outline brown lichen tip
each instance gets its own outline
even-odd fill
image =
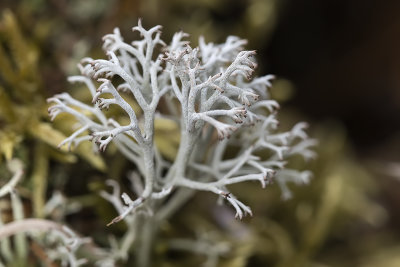
[[[116,216],[118,217],[115,217],[112,221],[107,224],[107,227],[109,227],[109,226],[122,220],[123,218],[120,216]]]
[[[231,193],[229,192],[222,192],[221,194],[224,198],[228,199],[226,198],[229,198]]]

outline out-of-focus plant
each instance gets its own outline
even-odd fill
[[[0,266],[25,266],[32,262],[45,264],[49,266],[59,263],[63,266],[79,266],[86,263],[90,260],[98,266],[115,266],[110,255],[106,251],[94,246],[90,238],[82,238],[72,230],[61,222],[57,222],[55,218],[51,218],[55,209],[60,209],[62,199],[54,197],[48,201],[43,209],[43,215],[52,219],[32,218],[26,218],[23,203],[18,191],[22,188],[18,186],[24,176],[24,167],[22,161],[17,159],[12,159],[7,162],[8,171],[13,174],[12,178],[0,187],[0,199],[10,198],[10,208],[12,212],[10,222],[5,222],[4,209],[0,210]],[[65,210],[61,213],[66,214]]]
[[[52,128],[46,121],[46,117],[47,105],[45,100],[46,96],[39,68],[39,56],[38,51],[30,40],[23,36],[18,26],[16,19],[12,13],[6,10],[2,15],[2,19],[0,23],[0,38],[1,42],[0,51],[0,73],[1,81],[0,85],[1,101],[0,110],[2,147],[1,152],[6,159],[10,159],[16,146],[22,141],[28,137],[32,137],[56,148],[65,135],[59,131]],[[98,169],[104,169],[104,164],[100,158],[92,153],[87,147],[83,147],[78,153]],[[70,163],[73,159],[71,155],[63,154],[58,153],[59,158],[63,158]],[[67,120],[65,124],[70,124]]]
[[[286,207],[293,211],[292,219],[296,224],[296,231],[288,231],[287,236],[293,235],[289,239],[292,243],[290,252],[278,262],[277,266],[318,266],[318,264],[328,264],[331,259],[335,257],[335,252],[342,250],[339,254],[343,255],[351,249],[354,236],[347,236],[346,229],[362,225],[366,227],[375,228],[381,227],[387,219],[387,213],[381,204],[374,199],[378,192],[378,186],[366,169],[354,157],[344,131],[339,124],[324,124],[316,134],[320,141],[320,145],[317,150],[319,157],[315,162],[315,172],[319,179],[315,181],[308,192],[296,192],[297,201]],[[352,262],[351,258],[342,258],[335,263],[344,266],[354,266],[356,261]],[[347,246],[326,247],[330,240],[341,240]],[[284,225],[287,230],[290,224]],[[318,253],[319,257],[315,258]]]
[[[16,151],[20,154],[24,154],[33,158],[31,178],[34,189],[32,195],[35,216],[42,217],[46,194],[49,158],[53,158],[61,162],[76,162],[76,156],[66,153],[67,149],[63,148],[60,152],[57,148],[58,143],[66,138],[62,131],[54,129],[47,121],[47,111],[46,94],[39,69],[39,54],[31,40],[22,34],[15,17],[11,11],[5,10],[2,14],[0,22],[0,147],[0,163],[4,160],[8,161],[12,159]],[[95,167],[101,170],[105,170],[105,165],[99,156],[94,154],[91,146],[87,144],[76,150],[78,154]],[[65,125],[72,125],[73,121],[64,120]]]

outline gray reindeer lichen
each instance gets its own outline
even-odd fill
[[[269,75],[250,79],[257,65],[254,58],[255,51],[242,51],[246,41],[233,36],[228,37],[225,43],[219,44],[207,43],[200,37],[198,47],[192,48],[185,38],[188,34],[177,32],[168,46],[160,38],[160,25],[146,30],[140,22],[132,31],[138,31],[143,38],[129,44],[124,41],[118,29],[104,37],[103,46],[109,60],[84,58],[79,66],[82,75],[70,77],[69,81],[85,84],[93,97],[93,105],[83,103],[73,98],[66,92],[48,99],[53,104],[48,110],[53,120],[61,113],[69,113],[77,119],[79,126],[72,135],[63,141],[60,145],[76,146],[83,141],[90,140],[97,144],[100,151],[104,151],[110,142],[114,143],[121,153],[136,165],[136,169],[130,176],[137,198],[133,201],[125,192],[121,195],[119,185],[110,179],[107,183],[114,189],[112,193],[102,192],[102,196],[114,205],[119,214],[110,224],[125,220],[128,225],[131,236],[121,246],[126,250],[135,241],[134,226],[138,214],[154,215],[156,221],[166,220],[187,199],[190,191],[209,191],[222,197],[232,205],[238,219],[252,212],[250,208],[235,197],[228,189],[229,185],[249,181],[259,181],[263,188],[273,180],[282,188],[284,198],[290,197],[290,192],[286,186],[287,182],[308,183],[311,172],[286,169],[285,164],[290,156],[299,155],[307,159],[314,157],[314,153],[310,148],[316,143],[305,134],[306,123],[298,123],[288,132],[278,132],[277,110],[279,106],[277,102],[271,99],[268,92],[273,76]],[[164,159],[154,142],[154,123],[157,118],[170,118],[179,125],[181,133],[179,150],[173,162]],[[102,110],[116,104],[126,113],[130,123],[124,124],[106,116]],[[126,100],[133,97],[141,112],[135,112],[135,107]],[[226,153],[228,149],[235,154],[226,159]],[[160,100],[163,105],[163,113],[159,110]]]

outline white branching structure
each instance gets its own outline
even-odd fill
[[[268,88],[273,75],[251,78],[257,65],[254,58],[255,51],[242,51],[246,41],[233,36],[228,37],[225,43],[219,44],[207,43],[200,37],[198,48],[192,48],[186,40],[187,34],[179,32],[174,35],[170,44],[166,45],[160,38],[160,25],[147,30],[140,23],[132,30],[139,32],[143,38],[129,44],[124,41],[118,29],[104,37],[103,46],[109,60],[84,58],[79,66],[82,75],[68,78],[72,82],[85,84],[93,97],[93,106],[74,99],[67,92],[48,99],[53,105],[48,109],[52,120],[60,113],[69,113],[78,120],[78,129],[59,145],[77,146],[81,141],[90,140],[97,144],[100,151],[104,151],[112,141],[122,153],[137,166],[137,172],[131,175],[133,190],[137,195],[134,201],[124,192],[121,196],[118,184],[109,181],[114,193],[103,192],[102,196],[114,205],[119,214],[111,223],[123,220],[134,226],[137,214],[155,214],[159,220],[165,219],[178,206],[187,199],[189,189],[208,191],[225,198],[235,209],[236,217],[240,219],[247,214],[252,214],[251,209],[235,197],[228,189],[228,185],[249,181],[258,181],[263,188],[274,180],[282,188],[284,198],[291,197],[286,182],[307,183],[310,178],[310,172],[285,169],[285,164],[289,157],[297,154],[307,159],[315,156],[310,148],[315,142],[307,137],[305,123],[299,123],[287,132],[278,132],[277,110],[279,106],[276,101],[269,99]],[[154,142],[154,123],[159,115],[175,120],[180,125],[181,139],[175,161],[171,163],[163,159]],[[125,125],[105,115],[102,110],[116,104],[126,113],[130,123]],[[128,98],[133,98],[141,111],[128,103]],[[162,100],[163,114],[158,109]],[[230,153],[227,159],[228,148]]]
[[[80,266],[86,263],[87,259],[78,257],[77,252],[83,246],[91,242],[89,238],[83,238],[78,235],[68,227],[57,222],[45,219],[33,218],[25,218],[24,210],[22,200],[18,194],[17,185],[21,180],[24,174],[22,161],[17,159],[13,159],[7,163],[9,170],[14,173],[10,181],[0,187],[0,198],[10,195],[11,204],[11,208],[13,216],[13,221],[5,224],[2,214],[2,207],[0,207],[0,266],[9,266],[13,265],[17,266],[24,265],[24,261],[28,262],[29,246],[29,240],[33,239],[36,243],[41,244],[47,255],[48,260],[61,262],[61,266],[71,266],[75,267]],[[91,253],[100,259],[95,262],[96,266],[107,266],[102,263],[106,260],[113,261],[113,257],[99,249],[95,252],[93,248]]]

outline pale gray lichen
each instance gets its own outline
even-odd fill
[[[161,25],[147,30],[140,23],[132,29],[144,37],[129,44],[124,41],[118,28],[103,38],[108,60],[85,58],[79,66],[82,75],[70,77],[68,81],[84,83],[88,88],[93,98],[93,105],[88,105],[73,98],[66,92],[48,99],[53,105],[48,109],[52,120],[60,113],[69,113],[77,119],[79,128],[60,145],[76,146],[83,141],[90,140],[97,144],[100,151],[104,151],[110,142],[114,142],[118,149],[137,166],[137,172],[132,179],[133,191],[139,195],[134,201],[126,194],[121,194],[118,183],[109,180],[109,185],[113,187],[113,193],[102,192],[102,196],[114,205],[119,214],[111,223],[125,219],[128,224],[133,224],[135,211],[153,215],[160,206],[172,203],[181,195],[175,191],[185,188],[212,192],[226,199],[235,209],[237,218],[241,218],[247,214],[252,214],[251,209],[229,192],[227,185],[249,181],[259,181],[263,188],[273,180],[282,188],[284,199],[291,196],[286,184],[291,181],[298,184],[309,183],[311,172],[285,169],[285,164],[289,157],[297,154],[307,159],[316,156],[310,148],[315,145],[315,141],[307,137],[305,123],[298,123],[289,131],[279,133],[277,115],[278,103],[270,98],[268,90],[274,77],[270,75],[250,79],[257,65],[254,58],[255,51],[243,51],[246,41],[233,36],[228,37],[225,43],[219,44],[207,43],[200,37],[198,48],[192,48],[184,38],[188,35],[180,31],[174,35],[170,44],[166,45],[161,39]],[[170,163],[162,157],[154,143],[154,123],[157,116],[172,118],[179,124],[181,131],[180,145],[174,162]],[[124,126],[101,111],[111,105],[118,105],[127,115],[129,123]],[[139,114],[126,99],[129,95],[134,98],[141,110]],[[162,98],[164,102],[166,113],[159,113],[158,108]],[[230,146],[235,153],[227,159],[225,154]],[[156,199],[162,205],[153,204]],[[265,151],[266,158],[260,156]],[[172,195],[168,200],[164,197]]]

